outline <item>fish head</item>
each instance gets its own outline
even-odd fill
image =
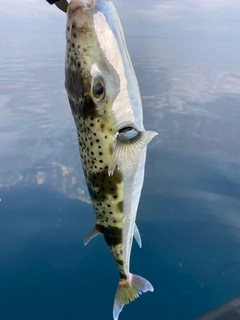
[[[67,42],[65,68],[65,85],[73,114],[83,117],[100,117],[105,115],[111,113],[111,106],[119,93],[120,87],[120,81],[119,76],[114,68],[107,59],[104,52],[101,48],[97,34],[95,22],[98,12],[105,5],[107,5],[108,1],[92,0],[85,2],[78,0],[72,0],[68,7],[67,15],[66,38]],[[104,28],[100,31],[104,34]]]
[[[112,2],[108,0],[91,0],[84,2],[81,0],[72,0],[69,5],[67,14],[68,16],[66,30],[67,41],[66,60],[66,87],[73,113],[80,112],[84,115],[100,116],[107,114],[111,116],[116,123],[116,132],[125,127],[133,127],[138,130],[144,130],[142,118],[142,107],[139,89],[137,81],[127,49],[121,24],[116,10]]]

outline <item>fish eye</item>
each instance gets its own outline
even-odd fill
[[[103,94],[104,90],[103,86],[101,82],[100,82],[96,83],[96,84],[93,89],[94,91],[95,96],[101,96]]]
[[[103,99],[105,96],[105,86],[103,80],[100,78],[96,78],[98,79],[94,79],[94,81],[92,90],[94,98],[98,100],[99,102],[99,100],[103,100]]]

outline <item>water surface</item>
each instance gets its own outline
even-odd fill
[[[240,150],[239,146],[240,130],[240,70],[238,42],[130,37],[127,41],[141,90],[144,110],[145,129],[157,131],[159,135],[149,145],[147,157],[145,181],[137,217],[138,226],[142,235],[143,247],[141,251],[134,242],[132,253],[131,271],[147,278],[154,286],[156,292],[143,295],[135,302],[125,308],[119,319],[139,319],[190,320],[226,301],[240,295],[240,200]],[[113,299],[118,280],[118,273],[102,237],[96,238],[87,247],[83,247],[83,239],[93,226],[95,221],[81,167],[75,128],[64,87],[64,64],[65,36],[61,33],[1,32],[0,71],[0,271],[0,318],[5,320],[76,319],[111,319]]]

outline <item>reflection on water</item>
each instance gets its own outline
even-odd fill
[[[83,175],[79,174],[80,173],[74,171],[72,167],[68,167],[56,162],[46,163],[45,162],[44,166],[30,167],[25,168],[17,172],[12,173],[8,171],[1,173],[0,180],[0,188],[4,188],[12,186],[22,187],[32,185],[44,185],[45,188],[49,189],[53,189],[72,199],[78,199],[82,201],[86,202],[90,204],[90,198],[88,194],[86,186]]]
[[[140,86],[144,108],[145,128],[160,133],[148,147],[145,182],[137,218],[144,246],[141,251],[134,245],[132,255],[131,270],[149,279],[155,288],[154,294],[145,296],[127,307],[124,313],[124,319],[180,319],[189,320],[239,295],[240,269],[239,265],[240,255],[240,150],[238,141],[240,137],[240,108],[240,69],[237,43],[157,39],[133,38],[127,40]],[[1,319],[78,319],[82,317],[93,320],[101,314],[101,319],[111,319],[111,308],[118,277],[116,268],[101,237],[94,239],[86,249],[82,244],[83,239],[93,226],[94,217],[81,167],[75,128],[64,88],[64,34],[1,33],[4,44],[0,53],[1,69],[0,80],[0,279]]]

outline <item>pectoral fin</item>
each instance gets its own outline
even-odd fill
[[[134,237],[140,248],[142,247],[141,235],[140,234],[137,226],[135,222],[134,229]]]
[[[147,145],[157,134],[156,132],[148,131],[139,132],[135,129],[131,128],[132,129],[125,132],[121,132],[117,135],[116,140],[113,151],[112,157],[109,164],[108,172],[109,176],[113,175],[116,167],[122,171],[130,166],[134,166],[136,159],[139,155],[139,151],[146,147]]]
[[[97,230],[96,226],[95,226],[86,237],[84,240],[84,245],[86,245],[94,238],[100,234],[102,233],[98,230]]]

